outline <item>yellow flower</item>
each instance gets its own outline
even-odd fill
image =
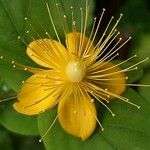
[[[103,128],[97,116],[96,106],[95,105],[94,100],[96,100],[106,107],[113,117],[115,115],[107,106],[105,102],[108,102],[114,98],[116,98],[138,107],[136,104],[129,102],[127,98],[120,96],[126,89],[126,72],[136,69],[138,63],[125,69],[121,69],[120,65],[137,56],[134,56],[118,64],[114,64],[109,62],[118,55],[118,51],[123,45],[127,43],[130,38],[126,40],[123,44],[120,44],[121,38],[106,54],[106,50],[119,34],[116,28],[122,15],[119,18],[108,35],[109,36],[105,37],[109,25],[106,28],[101,38],[96,42],[97,31],[99,27],[101,20],[99,21],[97,26],[93,22],[93,28],[97,28],[95,32],[91,31],[89,38],[86,35],[86,22],[88,15],[85,16],[85,22],[82,26],[80,31],[75,31],[76,23],[74,20],[72,23],[73,28],[72,32],[65,34],[65,44],[62,44],[61,40],[60,40],[53,21],[51,15],[48,5],[47,4],[48,11],[57,37],[57,41],[49,38],[35,40],[28,45],[27,50],[27,54],[34,62],[47,69],[40,69],[24,66],[15,62],[11,62],[16,66],[21,67],[28,71],[32,72],[33,76],[29,77],[24,83],[17,97],[18,101],[13,104],[14,108],[20,113],[27,115],[36,115],[45,111],[53,107],[58,104],[58,119],[60,124],[64,130],[73,135],[79,137],[83,140],[86,140],[94,131],[97,123]],[[101,18],[103,16],[105,10],[103,10]],[[86,15],[88,11],[86,6]],[[81,14],[83,13],[81,8]],[[111,23],[112,19],[109,24]]]

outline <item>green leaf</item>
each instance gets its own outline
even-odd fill
[[[121,31],[123,31],[128,34],[131,34],[133,38],[132,39],[132,45],[130,46],[130,50],[128,51],[130,55],[137,54],[138,54],[140,60],[144,59],[145,57],[149,57],[150,55],[150,50],[149,46],[150,38],[150,30],[149,25],[150,27],[150,21],[148,21],[148,18],[150,18],[150,15],[149,2],[148,0],[144,1],[138,0],[135,1],[131,0],[126,0],[119,11],[123,13],[125,17],[124,16],[123,20],[120,25],[119,28],[121,28]],[[148,61],[142,65],[145,67],[149,67],[150,65],[150,61]]]
[[[145,58],[150,56],[150,43],[149,45],[150,41],[150,34],[144,34],[140,36],[140,38],[139,42],[133,50],[134,53],[137,53],[139,60],[144,60]],[[146,68],[150,67],[150,60],[147,61],[141,65],[145,68]]]
[[[3,126],[9,130],[14,131],[12,132],[28,135],[37,135],[39,134],[37,126],[37,117],[34,116],[34,117],[22,115],[15,111],[12,105],[14,104],[13,98],[9,100],[11,102],[0,102],[0,122]],[[14,91],[12,91],[4,81],[0,78],[0,99],[11,98],[13,94],[15,96]],[[30,128],[27,128],[27,126],[30,126]]]
[[[137,149],[141,150],[145,149],[145,150],[149,149],[150,145],[149,140],[150,136],[150,132],[149,128],[150,124],[150,111],[149,106],[139,94],[133,90],[129,88],[125,94],[127,98],[131,99],[131,101],[141,106],[141,109],[134,108],[134,107],[118,100],[111,102],[110,106],[109,106],[116,115],[117,116],[113,117],[103,108],[99,108],[98,115],[101,122],[105,130],[102,132],[98,127],[93,135],[88,140],[84,142],[79,139],[72,136],[68,134],[62,129],[57,121],[45,137],[44,139],[44,143],[47,150],[77,150],[75,149],[82,150],[96,150],[102,149],[105,150],[114,150],[119,149],[126,150],[126,149],[130,150]],[[55,108],[45,113],[40,115],[38,119],[41,136],[45,133],[52,123],[57,114],[56,108]]]
[[[37,117],[35,116],[31,117],[33,116],[28,116],[22,115],[15,111],[12,105],[12,101],[11,103],[7,103],[3,104],[0,105],[0,122],[4,127],[13,132],[25,135],[38,135],[39,133],[37,126]]]
[[[143,96],[146,101],[147,99],[147,101],[150,105],[150,92],[148,91],[150,91],[149,87],[139,87],[139,93]],[[150,85],[150,71],[149,71],[147,72],[146,72],[140,81],[140,84],[143,84]]]
[[[121,22],[122,29],[126,32],[132,33],[134,35],[133,37],[135,41],[133,42],[136,44],[139,37],[140,39],[141,34],[150,32],[150,27],[149,29],[150,23],[147,19],[150,17],[150,13],[147,2],[146,1],[136,0],[138,1],[128,0],[122,5],[121,10],[118,11],[121,12],[125,15],[125,16],[123,20],[125,21]],[[124,23],[125,22],[127,23]]]
[[[4,130],[4,132],[0,127],[0,136],[1,134],[0,143],[0,149],[3,150],[13,150],[12,146],[13,148],[12,143],[10,136],[7,131]]]

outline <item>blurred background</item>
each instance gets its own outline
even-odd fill
[[[101,33],[107,24],[109,20],[112,15],[118,17],[120,13],[124,14],[123,18],[120,23],[118,28],[121,32],[121,36],[123,37],[123,40],[125,40],[130,36],[132,36],[132,40],[124,47],[120,50],[121,53],[120,58],[124,59],[134,54],[138,54],[138,59],[141,60],[145,58],[150,56],[150,1],[146,0],[95,0],[95,16],[99,16],[101,12],[102,8],[106,8],[107,13],[105,15],[102,25],[100,29],[99,34],[101,34]],[[0,150],[44,150],[44,145],[38,142],[39,137],[33,137],[16,134],[9,131],[1,125],[0,126]],[[12,95],[13,91],[7,86],[5,82],[1,78],[0,83],[0,98],[3,99],[6,94],[8,95]],[[138,82],[146,83],[150,83],[150,78],[149,80],[150,72],[150,61],[146,62],[148,63],[143,64],[144,71],[144,75],[140,81]],[[150,93],[148,96],[148,89],[145,89],[139,88],[139,92],[148,100],[150,99]]]

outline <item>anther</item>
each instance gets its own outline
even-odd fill
[[[22,81],[22,84],[26,83],[24,82],[26,81]]]
[[[114,117],[115,115],[113,112],[112,116]]]
[[[120,16],[121,17],[124,15],[121,13]]]
[[[73,21],[73,25],[77,24],[76,23],[76,21]]]
[[[21,38],[20,36],[17,37],[19,41]]]
[[[94,99],[91,99],[91,103],[95,102],[94,101]]]
[[[44,33],[47,35],[48,35],[48,32]]]
[[[148,58],[150,57],[146,57],[146,60],[150,59]]]
[[[128,77],[125,77],[126,80],[128,80]]]
[[[28,68],[24,68],[25,72],[27,69]]]
[[[104,9],[103,7],[103,11],[106,11],[105,7]]]
[[[56,3],[56,6],[58,6],[58,3]]]
[[[0,56],[0,59],[3,59],[3,56]]]
[[[132,39],[131,35],[128,39],[130,39],[128,40]]]
[[[29,18],[25,17],[24,20],[27,20]]]
[[[16,62],[14,61],[10,62],[13,64]]]
[[[70,9],[73,9],[73,6],[70,6]]]
[[[17,67],[15,66],[17,65],[13,65],[13,68]]]
[[[112,16],[111,19],[114,19],[114,16]]]
[[[30,31],[26,31],[27,35],[29,32]]]
[[[62,16],[65,18],[66,18],[66,15]]]

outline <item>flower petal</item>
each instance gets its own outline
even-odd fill
[[[85,55],[88,55],[92,53],[94,49],[94,46],[90,39],[84,35],[78,32],[73,32],[66,35],[66,40],[67,50],[68,50],[70,54],[78,54],[78,56],[81,56],[84,52],[88,50],[87,54]]]
[[[63,45],[57,41],[48,39],[40,39],[35,41],[34,41],[30,43],[27,49],[27,53],[30,58],[38,64],[45,67],[50,68],[57,68],[55,67],[59,64],[63,64],[65,61],[67,57],[67,51]]]
[[[38,114],[43,111],[52,107],[58,103],[57,98],[53,96],[53,92],[57,90],[58,90],[58,86],[55,80],[50,79],[43,76],[41,75],[53,74],[53,72],[51,71],[45,71],[34,75],[27,79],[23,85],[21,90],[19,94],[18,95],[18,102],[14,103],[14,108],[20,113],[28,115],[33,115]],[[54,75],[55,77],[55,74]]]
[[[58,118],[61,125],[64,130],[73,135],[79,137],[83,140],[85,140],[92,134],[95,129],[96,125],[96,108],[94,104],[94,103],[91,102],[89,98],[85,96],[75,97],[73,93],[72,95],[66,97],[59,102],[58,107]]]

